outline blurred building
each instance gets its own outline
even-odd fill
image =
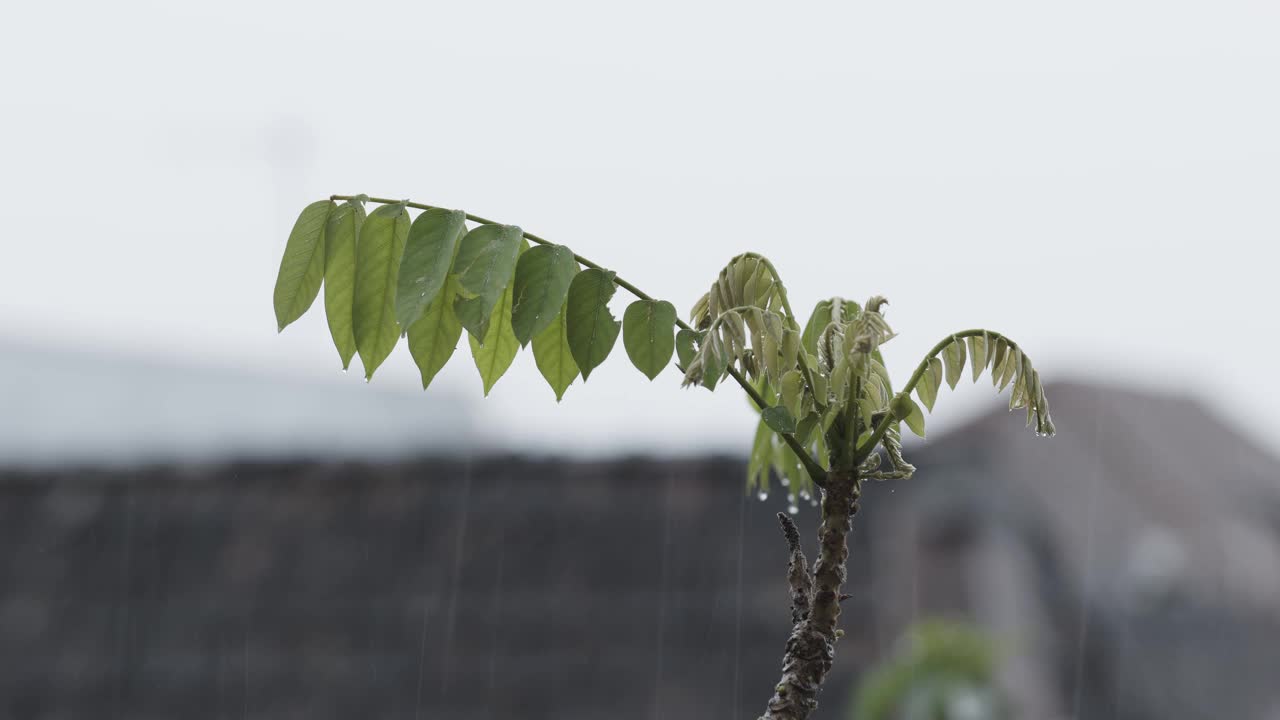
[[[343,385],[224,367],[186,365],[135,355],[119,355],[0,341],[0,466],[15,467],[82,465],[125,466],[159,462],[180,463],[257,458],[306,457],[318,459],[395,458],[425,451],[451,451],[471,445],[474,432],[467,406],[455,396],[436,391],[426,403],[423,398],[354,382]]]
[[[11,468],[0,474],[0,716],[20,718],[535,718],[539,719],[755,717],[773,688],[788,627],[785,547],[773,516],[786,502],[745,497],[739,460],[572,462],[515,458],[382,459],[363,445],[364,460],[340,460],[359,423],[327,426],[321,413],[270,408],[341,406],[346,417],[387,418],[416,431],[433,416],[362,386],[339,394],[277,379],[94,362],[94,369],[55,357],[34,357],[4,375],[3,450]],[[971,618],[993,632],[1008,650],[1000,678],[1026,718],[1273,720],[1280,708],[1280,487],[1274,461],[1187,400],[1058,383],[1052,387],[1059,437],[1041,441],[1001,410],[908,452],[920,471],[912,481],[869,486],[855,524],[842,647],[817,717],[840,718],[859,673],[891,653],[899,631],[915,618],[937,615]],[[164,437],[174,452],[133,467],[146,453],[120,453],[143,434]],[[38,393],[52,382],[79,395],[74,403]],[[797,521],[811,537],[816,515],[806,504]],[[294,460],[267,459],[277,446]]]

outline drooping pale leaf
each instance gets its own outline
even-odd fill
[[[489,320],[504,291],[511,283],[522,239],[522,232],[519,227],[504,225],[482,225],[467,233],[461,240],[452,270],[458,278],[460,286],[470,297],[461,297],[455,301],[455,314],[465,329],[475,338],[484,338],[487,334]]]
[[[523,346],[553,322],[565,301],[571,281],[578,272],[578,265],[570,249],[560,245],[539,245],[522,254],[517,262],[514,279],[514,291],[512,325],[516,337]]]
[[[398,274],[396,298],[396,318],[402,328],[410,328],[423,314],[444,287],[460,239],[466,231],[464,211],[433,208],[422,212],[411,224]]]
[[[789,410],[785,406],[778,405],[765,408],[762,412],[761,416],[765,423],[776,432],[781,433],[793,433],[796,429],[796,420]]]
[[[965,345],[962,340],[953,340],[943,351],[943,358],[945,362],[945,371],[946,381],[953,390],[963,373],[965,358]]]
[[[325,238],[324,299],[327,322],[332,339],[339,353],[343,369],[347,369],[356,351],[356,346],[352,322],[356,268],[356,245],[365,217],[365,209],[359,202],[352,200],[339,205],[330,215]]]
[[[571,282],[568,294],[566,317],[567,335],[573,358],[582,375],[584,382],[588,379],[590,372],[605,360],[615,344],[621,324],[612,315],[608,307],[608,302],[616,291],[614,283],[615,273],[592,268],[577,274]]]
[[[795,366],[797,364],[801,342],[801,334],[792,328],[787,328],[782,331],[782,341],[780,349],[782,360],[781,368],[787,368]]]
[[[572,356],[572,352],[569,346],[565,319],[566,305],[562,305],[561,309],[552,320],[550,324],[532,339],[533,352],[538,369],[556,394],[557,403],[561,400],[565,391],[579,374],[579,370]]]
[[[943,381],[944,375],[944,365],[941,359],[937,357],[930,358],[930,379],[932,380],[933,392],[934,397],[936,397]],[[932,411],[932,405],[929,410]]]
[[[968,346],[972,372],[973,381],[976,383],[987,364],[987,336],[985,333],[981,336],[970,336],[968,339]]]
[[[666,301],[638,300],[629,305],[624,312],[623,325],[623,335],[624,347],[633,365],[652,381],[669,363],[675,348],[674,327],[677,313],[674,305]]]
[[[791,491],[795,492],[797,488],[804,488],[808,486],[810,480],[798,457],[788,444],[784,442],[778,442],[775,447],[775,456],[774,469],[781,477],[786,478]]]
[[[817,344],[818,338],[831,321],[832,311],[832,302],[829,298],[817,303],[806,324],[802,337],[802,346],[810,354],[818,354]]]
[[[907,395],[903,395],[911,405],[911,411],[903,420],[914,434],[922,438],[925,438],[925,417],[920,407]]]
[[[313,302],[319,291],[324,274],[325,260],[324,238],[329,216],[335,205],[332,200],[322,200],[307,205],[299,215],[290,233],[280,265],[273,295],[273,303],[278,326],[280,331],[304,314]]]
[[[395,317],[395,299],[399,265],[410,225],[408,213],[403,204],[382,205],[368,215],[362,226],[357,249],[357,271],[354,291],[353,328],[357,348],[364,366],[366,379],[370,379],[376,370],[391,352],[400,337],[400,329]]]
[[[782,404],[797,418],[801,413],[801,408],[804,398],[804,383],[803,376],[799,370],[793,369],[783,375],[780,381],[780,397]]]
[[[861,311],[860,303],[838,297],[818,301],[805,326],[801,340],[802,347],[810,354],[818,354],[817,345],[820,336],[829,324],[834,322],[840,326],[856,318]]]
[[[758,424],[749,458],[748,469],[747,488],[749,492],[758,488],[762,492],[767,492],[769,484],[769,479],[768,475],[774,450],[773,444],[775,435],[764,421],[760,420]]]
[[[935,370],[932,360],[937,360],[937,358],[933,358],[919,380],[915,389],[917,395],[923,404],[931,411],[936,400],[936,394],[938,385],[935,384],[934,377]],[[942,370],[940,366],[937,371],[940,375]]]
[[[472,355],[483,382],[484,394],[486,398],[494,385],[510,366],[520,347],[511,326],[512,289],[509,284],[501,294],[486,325],[487,331],[481,342],[473,336],[468,337]]]
[[[676,333],[675,341],[678,364],[677,368],[683,372],[687,369],[689,364],[693,359],[696,352],[696,342],[698,338],[698,332],[683,328]]]
[[[453,304],[456,293],[456,280],[450,277],[442,290],[428,306],[420,319],[410,326],[408,333],[409,349],[420,372],[424,390],[454,353],[462,333],[462,327],[454,315]]]
[[[707,334],[703,340],[705,348],[704,352],[705,362],[702,378],[702,385],[713,392],[719,381],[726,373],[732,358],[726,346],[719,333],[712,332]]]
[[[1008,349],[1008,343],[1002,336],[996,339],[994,348],[992,352],[991,372],[992,382],[993,386],[997,385],[1003,372],[1003,365]]]
[[[1011,345],[1006,353],[1003,363],[1003,367],[997,392],[1002,392],[1009,383],[1014,378],[1015,374],[1022,364],[1022,354],[1020,349],[1012,346]]]

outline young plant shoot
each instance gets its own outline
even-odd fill
[[[837,297],[819,302],[803,324],[793,311],[779,273],[768,259],[750,252],[732,258],[692,307],[688,321],[680,320],[672,303],[654,299],[613,272],[531,233],[459,211],[391,199],[336,195],[306,206],[289,236],[275,286],[274,307],[280,331],[304,314],[324,286],[324,313],[343,368],[358,354],[369,379],[404,336],[426,388],[454,353],[464,331],[487,395],[521,349],[530,345],[538,368],[559,401],[579,374],[584,381],[611,354],[619,338],[631,363],[651,381],[674,359],[686,385],[715,390],[728,378],[749,395],[760,417],[747,468],[746,492],[768,493],[770,472],[782,479],[794,508],[800,500],[821,496],[818,557],[810,570],[791,517],[778,513],[790,551],[791,634],[786,644],[781,673],[762,719],[799,720],[810,716],[834,656],[848,553],[846,541],[864,482],[911,478],[915,468],[902,457],[900,426],[922,437],[942,382],[954,389],[968,364],[975,382],[986,369],[998,392],[1011,385],[1010,409],[1025,408],[1027,425],[1039,435],[1053,435],[1054,428],[1038,373],[1018,343],[994,331],[965,329],[940,340],[896,390],[878,348],[895,336],[885,318],[886,298],[873,295],[864,305]],[[607,305],[619,287],[636,298],[617,320]]]

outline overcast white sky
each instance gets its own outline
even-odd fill
[[[891,370],[901,375],[946,332],[978,325],[1005,331],[1029,348],[1047,383],[1070,376],[1175,388],[1203,396],[1274,448],[1280,433],[1280,394],[1274,381],[1280,193],[1280,4],[1270,0],[907,3],[615,3],[44,2],[6,6],[0,45],[5,91],[0,97],[0,191],[10,200],[0,239],[0,336],[312,377],[333,384],[362,382],[341,372],[318,311],[277,336],[270,298],[283,242],[300,207],[331,193],[370,193],[468,209],[564,243],[686,311],[730,256],[748,248],[772,256],[804,312],[821,296],[887,294],[897,338],[885,349]],[[752,421],[733,392],[681,391],[674,370],[649,383],[630,367],[619,345],[616,356],[557,406],[526,352],[479,408],[498,442],[638,448],[746,447]],[[966,386],[937,405],[942,427],[991,402],[990,385]],[[402,345],[373,382],[418,393],[416,369]],[[479,397],[481,385],[464,347],[437,381]]]

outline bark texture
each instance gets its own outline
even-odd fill
[[[789,581],[791,586],[793,630],[786,644],[781,678],[761,720],[805,720],[817,706],[817,696],[834,659],[842,587],[847,577],[846,564],[848,556],[847,536],[858,507],[859,487],[855,473],[833,473],[827,477],[822,504],[822,517],[819,533],[819,551],[811,582],[793,523],[783,515],[783,526],[791,551]]]

